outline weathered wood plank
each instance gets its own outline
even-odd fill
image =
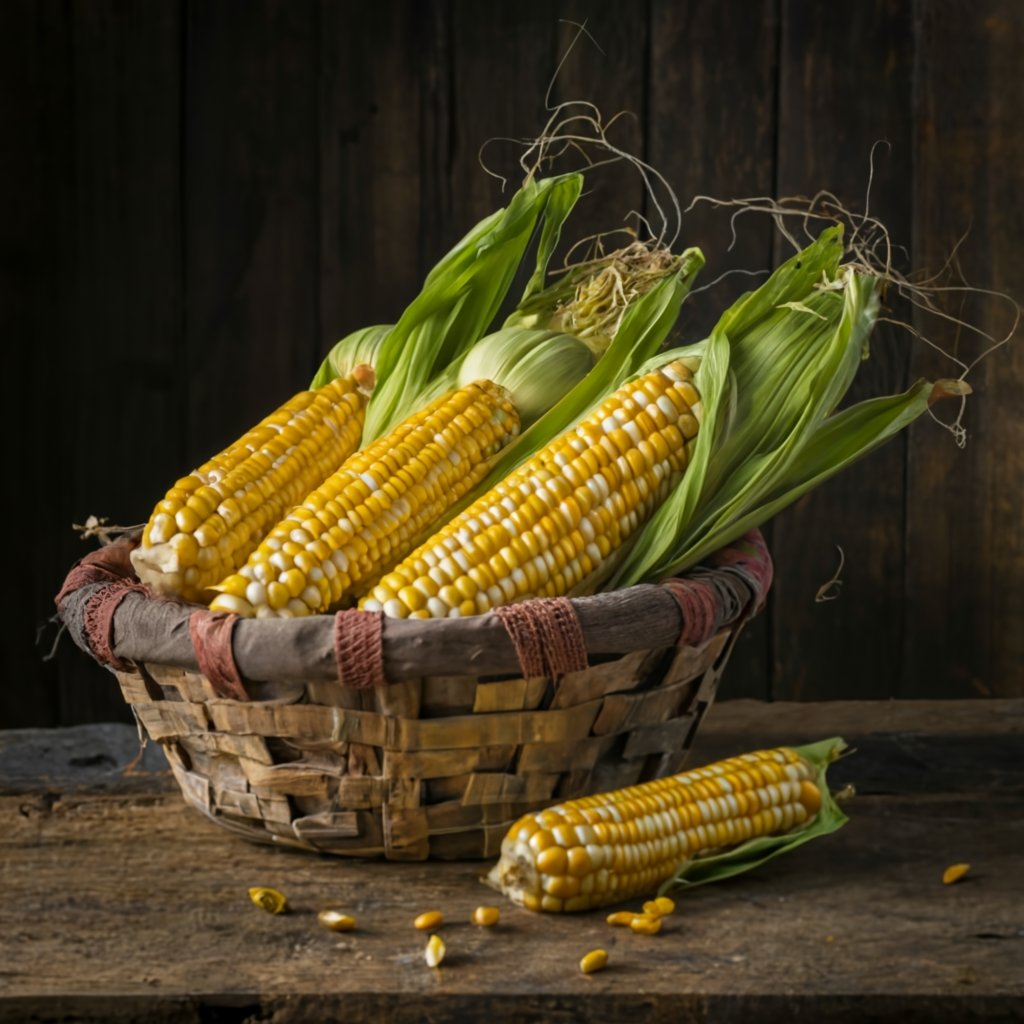
[[[1021,483],[1024,479],[1024,432],[1019,383],[1024,377],[1024,351],[1018,338],[983,362],[970,377],[976,391],[966,410],[967,446],[962,452],[934,428],[912,434],[908,466],[909,493],[905,598],[911,607],[899,694],[907,696],[1024,695],[1024,538],[1021,511]],[[1024,299],[1024,264],[1017,248],[1024,229],[1024,140],[1019,121],[1024,95],[1019,56],[1024,48],[1024,7],[1017,3],[991,0],[981,4],[916,5],[919,28],[914,92],[918,99],[914,223],[915,263],[936,273],[960,242],[956,259],[973,285],[1010,292],[1017,301]],[[939,297],[942,311],[974,322],[991,335],[1002,337],[1011,323],[1005,305],[955,292]],[[919,313],[914,325],[946,351],[956,351],[967,363],[979,355],[986,343],[954,325]],[[957,367],[930,349],[915,348],[913,371],[921,376],[957,376]],[[940,407],[935,412],[949,420],[956,411]]]
[[[773,194],[775,174],[778,6],[773,0],[745,4],[741,15],[727,4],[704,0],[683,4],[668,0],[652,0],[650,17],[648,86],[649,104],[645,129],[646,160],[669,181],[685,210],[697,195],[724,199]],[[730,303],[757,283],[758,277],[729,276],[714,284],[727,271],[761,271],[771,265],[772,239],[770,223],[752,218],[741,221],[735,245],[731,248],[730,215],[700,202],[684,215],[679,246],[697,245],[708,261],[683,309],[677,330],[682,342],[704,338]],[[770,603],[766,615],[750,624],[735,651],[725,683],[729,697],[765,697],[769,691],[769,626],[772,609]],[[771,546],[770,528],[764,533]]]
[[[52,474],[68,467],[59,418],[53,415],[52,401],[59,407],[72,396],[72,380],[46,370],[60,361],[60,339],[67,336],[71,308],[69,254],[59,243],[62,220],[70,205],[70,174],[59,154],[67,149],[71,127],[68,115],[72,84],[69,69],[70,25],[59,3],[19,0],[4,7],[4,29],[0,34],[0,122],[4,143],[0,148],[0,178],[6,186],[0,194],[0,246],[3,271],[0,275],[0,327],[7,342],[5,350],[7,390],[21,438],[31,437],[34,442],[9,445],[10,477],[26,493],[35,494]],[[0,727],[56,725],[59,721],[58,678],[55,663],[41,664],[35,641],[37,628],[52,615],[52,588],[62,575],[61,560],[71,558],[72,543],[66,531],[73,499],[64,489],[56,489],[48,501],[39,502],[29,523],[31,542],[10,545],[8,568],[13,578],[20,580],[18,599],[7,601],[2,655],[3,677],[12,682],[0,690]],[[43,388],[28,386],[46,376],[50,390],[50,401],[41,401]],[[43,641],[52,644],[52,632]]]
[[[312,0],[188,5],[184,89],[186,113],[184,128],[186,343],[178,369],[188,380],[187,409],[188,434],[183,473],[227,444],[307,383],[319,353],[318,112],[317,8]]]
[[[902,649],[904,613],[903,575],[906,435],[901,435],[779,515],[773,525],[772,549],[779,566],[772,592],[773,697],[777,699],[880,698],[894,696]],[[850,209],[863,214],[866,205],[888,227],[895,245],[909,244],[913,157],[911,109],[912,8],[899,0],[835,6],[790,0],[783,5],[778,148],[778,195],[811,195],[828,188]],[[850,402],[905,389],[910,350],[918,343],[907,331],[883,323],[872,333],[870,359],[862,364],[850,392]],[[838,570],[839,547],[845,554],[841,586],[828,591],[833,600],[815,602],[817,591]],[[811,223],[805,236],[800,221],[792,220],[788,229],[803,242],[823,228],[826,221]],[[889,297],[884,315],[908,320],[909,308]],[[872,146],[882,139],[890,144],[875,151],[875,179],[869,179]],[[911,269],[897,249],[893,262],[906,273]],[[792,249],[786,244],[778,256],[788,256]],[[926,424],[921,431],[935,441]]]
[[[464,1021],[767,1022],[789,1017],[947,1022],[1016,1020],[1024,1007],[1024,979],[1020,974],[1024,774],[1013,752],[1024,722],[1023,702],[763,704],[745,701],[719,704],[702,728],[704,749],[750,750],[752,737],[804,739],[843,732],[859,752],[834,767],[837,781],[869,782],[848,807],[852,822],[844,829],[746,876],[688,893],[657,939],[622,934],[604,924],[604,912],[536,918],[480,887],[484,863],[383,863],[312,857],[246,843],[187,810],[158,774],[147,792],[134,777],[119,787],[94,776],[85,786],[75,783],[74,752],[125,763],[134,734],[97,731],[10,733],[0,742],[0,765],[20,748],[37,773],[35,793],[0,791],[0,856],[5,866],[0,922],[5,937],[0,1020],[207,1020],[226,1014],[287,1024],[319,1015],[361,1019]],[[423,936],[410,928],[413,915],[432,905],[443,908],[448,956],[439,973],[422,965]],[[289,896],[292,912],[275,918],[251,907],[244,890],[251,884],[275,885]],[[359,918],[359,930],[340,936],[316,927],[315,913],[326,905],[346,908]],[[611,964],[605,973],[584,979],[575,966],[583,951],[600,945],[610,950]],[[498,902],[503,918],[495,930],[474,929],[467,921],[476,904]],[[966,882],[944,888],[938,876],[953,859],[974,865]],[[916,744],[901,773],[893,772],[892,752]],[[947,770],[951,742],[971,774]],[[887,790],[874,782],[885,773],[894,780]],[[57,757],[42,749],[51,735]]]
[[[431,265],[443,254],[442,244],[427,231],[435,183],[424,156],[438,130],[429,102],[431,83],[440,73],[434,8],[423,5],[345,5],[329,2],[319,4],[320,111],[319,116],[319,248],[321,356],[334,341],[353,330],[378,323],[394,323],[422,284],[421,247],[431,250]]]
[[[176,472],[181,453],[181,414],[184,382],[181,372],[182,273],[180,133],[181,119],[181,4],[125,5],[106,0],[66,8],[71,42],[67,70],[54,59],[48,65],[59,79],[71,74],[63,111],[68,144],[52,174],[67,166],[70,195],[55,248],[68,253],[67,321],[47,359],[59,370],[61,397],[46,404],[61,407],[65,431],[60,462],[47,468],[63,483],[56,488],[40,479],[38,492],[53,500],[62,517],[54,532],[61,542],[41,545],[35,578],[59,579],[60,566],[49,561],[58,550],[69,561],[80,556],[70,526],[96,513],[124,525],[143,521]],[[60,715],[65,722],[124,717],[105,675],[88,672],[61,656]]]

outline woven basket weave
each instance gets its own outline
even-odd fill
[[[570,611],[585,648],[583,669],[524,676],[524,651],[495,615],[435,622],[384,620],[377,630],[379,665],[375,685],[353,688],[339,680],[334,618],[241,622],[228,642],[244,685],[243,699],[225,695],[223,680],[200,673],[188,621],[209,613],[148,595],[131,577],[126,548],[100,570],[77,566],[58,598],[58,609],[79,645],[115,670],[125,699],[149,737],[163,746],[185,800],[220,825],[250,839],[340,855],[402,859],[494,857],[510,824],[526,812],[563,800],[678,772],[744,622],[763,602],[772,567],[757,531],[671,586],[644,586],[572,601]]]

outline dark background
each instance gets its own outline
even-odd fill
[[[608,115],[626,109],[613,138],[657,167],[681,197],[810,194],[823,187],[862,210],[873,143],[888,140],[877,153],[870,208],[889,225],[903,269],[937,272],[966,231],[957,259],[972,284],[1024,296],[1024,77],[1024,5],[1017,0],[854,0],[639,0],[635,2],[330,2],[326,0],[6,0],[0,8],[0,288],[7,387],[8,533],[0,726],[51,725],[129,717],[113,680],[64,640],[49,662],[52,598],[69,566],[88,548],[71,529],[92,513],[122,524],[142,522],[169,482],[216,450],[309,379],[330,342],[355,327],[394,320],[447,246],[503,201],[499,183],[479,169],[478,148],[493,136],[533,137],[544,123],[544,90],[582,20],[603,51],[583,39],[555,82],[554,99],[591,99]],[[1024,355],[1017,339],[972,373],[966,450],[927,420],[785,513],[767,530],[778,570],[770,606],[742,639],[720,695],[787,699],[1024,696]],[[765,218],[746,217],[730,254],[728,216],[701,208],[685,217],[682,242],[705,248],[705,284],[727,267],[763,268],[785,251]],[[917,376],[955,376],[954,366],[908,332],[882,325],[856,394],[901,389]],[[620,166],[600,176],[569,224],[573,237],[613,225],[646,202],[638,175]],[[683,336],[696,340],[749,281],[734,276],[684,306]],[[944,348],[975,356],[982,347],[964,330],[896,303],[891,308]],[[1001,335],[1008,325],[1007,306],[955,294],[944,306]],[[847,555],[839,599],[816,604],[815,593],[837,568],[837,544]],[[492,166],[513,172],[515,149],[495,144],[487,150]]]

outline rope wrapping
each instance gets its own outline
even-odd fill
[[[365,689],[380,685],[386,682],[383,665],[383,624],[384,616],[382,612],[366,612],[354,609],[337,612],[334,618],[333,644],[338,680],[342,686],[352,689]]]
[[[512,641],[524,678],[543,677],[553,678],[588,668],[588,658],[581,625],[571,601],[565,597],[540,599],[496,608],[493,614],[498,617]]]

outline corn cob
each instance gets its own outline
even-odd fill
[[[533,911],[577,911],[647,894],[673,875],[684,861],[761,836],[786,832],[815,817],[823,800],[813,766],[789,747],[753,752],[683,773],[604,794],[578,799],[526,816],[514,824],[503,841],[500,859],[487,880],[517,903]]]
[[[360,388],[371,384],[373,372],[364,366],[350,376],[338,378],[319,390],[300,392],[217,456],[177,482],[156,507],[131,558],[140,579],[161,593],[174,594],[192,601],[200,600],[204,592],[244,563],[266,533],[287,510],[320,483],[357,448],[362,429],[367,397]]]
[[[597,410],[513,472],[388,573],[360,604],[364,610],[381,610],[393,617],[455,617],[476,614],[526,598],[586,592],[607,573],[612,559],[680,479],[688,462],[690,444],[697,434],[700,401],[689,365],[678,359],[627,384],[599,406]]]
[[[249,616],[280,617],[302,616],[324,611],[345,597],[375,582],[380,573],[407,554],[421,533],[485,475],[489,459],[518,432],[519,417],[505,389],[484,379],[443,395],[347,461],[275,526],[238,572],[220,581],[211,608]]]

